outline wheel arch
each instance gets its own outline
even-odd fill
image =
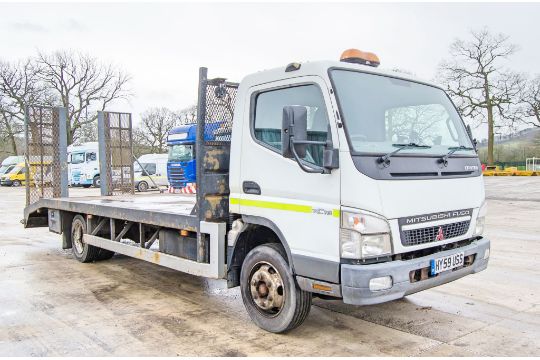
[[[289,246],[283,234],[277,225],[267,218],[250,215],[242,215],[241,219],[244,225],[234,240],[234,244],[228,244],[227,278],[228,288],[232,287],[239,286],[240,282],[240,272],[242,264],[247,254],[254,247],[268,243],[278,243],[282,245],[285,251],[287,256],[286,260],[293,274],[295,274],[292,254]]]

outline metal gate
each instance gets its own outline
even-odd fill
[[[134,177],[133,154],[132,121],[132,117],[130,113],[124,113],[100,111],[98,114],[98,133],[100,160],[101,194],[105,196],[128,194],[134,194]]]
[[[67,135],[66,129],[67,123],[66,109],[58,107],[27,106],[25,113],[25,135],[26,143],[24,156],[25,160],[26,206],[32,204],[43,198],[68,197]]]

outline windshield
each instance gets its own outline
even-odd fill
[[[332,70],[331,75],[341,108],[343,119],[352,150],[356,152],[379,154],[393,151],[397,148],[392,144],[407,144],[412,143],[429,146],[425,148],[412,147],[405,149],[400,153],[421,153],[441,155],[447,153],[449,148],[460,146],[472,148],[472,144],[461,119],[450,100],[442,90],[435,87],[390,77],[345,70]],[[475,154],[473,149],[459,153]]]
[[[169,150],[168,159],[170,161],[189,161],[193,159],[194,159],[194,145],[190,144],[190,145],[181,144],[183,145],[175,145],[169,146]]]
[[[150,175],[154,175],[156,172],[156,163],[146,163],[136,162],[134,166],[134,172],[141,173],[142,173],[142,169],[143,167],[144,168],[147,174]],[[141,164],[142,166],[142,168],[141,169]]]
[[[72,153],[71,156],[71,163],[74,164],[79,164],[84,162],[85,160],[85,154],[84,152],[81,152],[77,153]]]
[[[16,166],[8,172],[10,173],[8,174],[17,174],[22,170],[23,170],[24,167],[20,166]]]

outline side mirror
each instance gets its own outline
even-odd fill
[[[304,158],[306,155],[307,144],[297,143],[295,146],[294,142],[303,142],[307,141],[307,108],[303,106],[294,105],[292,106],[287,106],[283,107],[282,130],[281,138],[282,144],[282,153],[285,158],[294,158],[294,149],[299,158]]]
[[[333,148],[331,149],[325,149],[323,152],[323,167],[326,169],[330,170],[339,168],[339,149],[335,149]]]

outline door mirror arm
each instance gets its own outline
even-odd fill
[[[331,141],[311,141],[307,139],[307,107],[294,105],[295,106],[286,106],[283,108],[282,131],[282,155],[286,158],[294,158],[302,170],[309,173],[314,173],[329,174],[332,169],[338,168],[339,164],[338,158],[339,154],[338,149],[333,149],[333,145]],[[323,155],[323,166],[313,165],[301,159],[306,156],[306,150],[308,145],[324,146]]]
[[[304,145],[311,144],[326,144],[326,142],[308,141],[295,141],[293,136],[290,137],[291,144],[292,146],[290,147],[294,157],[300,168],[304,171],[308,173],[318,173],[322,174],[329,173],[329,171],[324,168],[320,167],[312,168],[305,165],[303,160],[299,157],[297,152],[296,149],[296,144]]]

